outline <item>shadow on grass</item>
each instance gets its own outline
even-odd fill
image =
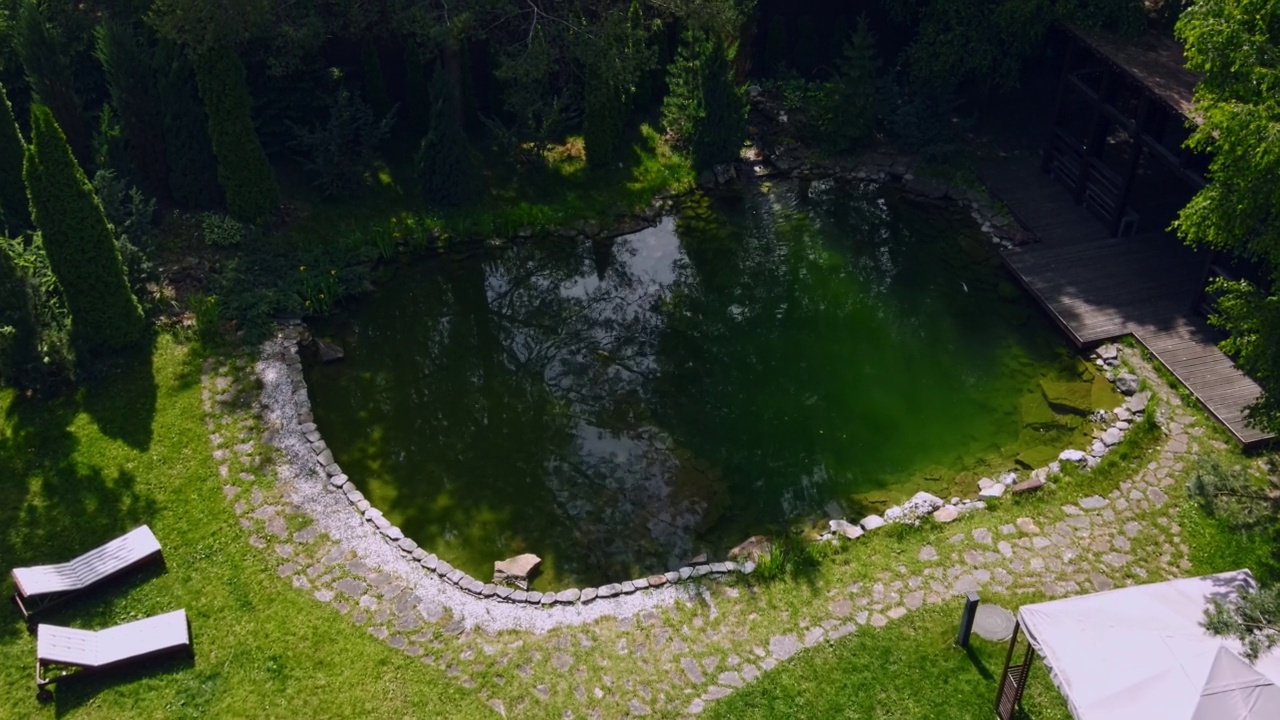
[[[982,659],[971,646],[964,648],[964,652],[975,669],[986,682],[994,681],[995,677]]]
[[[92,701],[99,692],[117,686],[159,676],[176,675],[195,668],[194,641],[193,652],[179,652],[141,661],[123,667],[80,675],[72,675],[59,680],[54,686],[54,700],[56,716],[63,717]]]
[[[138,491],[136,474],[116,466],[109,455],[92,459],[106,467],[86,467],[76,455],[82,441],[69,428],[81,408],[73,397],[41,402],[15,397],[6,409],[0,429],[0,555],[6,567],[0,583],[0,592],[9,597],[15,589],[7,571],[11,567],[63,562],[120,535],[153,517],[157,509],[155,501]],[[97,400],[105,405],[116,403],[137,408],[154,408],[154,382],[149,369],[124,384],[108,383]],[[21,623],[0,624],[0,642],[22,629]],[[145,392],[148,384],[153,394],[150,400],[134,398],[135,393]],[[121,418],[126,411],[112,407],[111,414]],[[150,416],[145,420],[149,437]]]
[[[104,435],[125,443],[135,449],[145,451],[150,447],[157,400],[157,388],[152,357],[155,347],[153,342],[144,347],[116,356],[84,387],[81,399],[84,409],[94,420]]]

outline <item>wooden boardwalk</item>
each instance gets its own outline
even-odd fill
[[[1149,349],[1246,448],[1269,441],[1274,437],[1244,424],[1244,410],[1261,392],[1258,385],[1242,373],[1216,345],[1222,338],[1193,308],[1203,279],[1204,257],[1166,234],[1108,239],[1105,228],[1050,177],[1039,172],[1034,162],[1024,158],[991,164],[981,172],[990,192],[1008,205],[1018,222],[1040,240],[1034,244],[1002,252],[1003,261],[1079,348],[1084,348],[1131,334]]]

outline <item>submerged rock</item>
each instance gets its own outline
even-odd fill
[[[345,355],[344,350],[339,346],[319,338],[315,339],[318,359],[323,363],[330,363],[342,359]]]
[[[1093,409],[1093,389],[1091,383],[1081,382],[1063,382],[1042,380],[1040,384],[1045,399],[1053,410],[1063,413],[1070,413],[1080,415],[1088,415]]]
[[[757,535],[749,538],[733,548],[727,554],[729,559],[741,561],[758,561],[762,555],[768,554],[771,549],[771,543],[766,536]]]

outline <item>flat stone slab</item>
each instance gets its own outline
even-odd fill
[[[997,605],[984,603],[979,606],[975,614],[973,626],[973,631],[981,637],[994,642],[1007,641],[1012,635],[1015,623],[1014,615],[1008,610]]]
[[[769,648],[772,655],[779,660],[787,660],[801,650],[802,646],[800,640],[793,634],[775,636],[769,640]]]

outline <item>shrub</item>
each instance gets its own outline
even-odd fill
[[[378,147],[388,135],[394,122],[395,107],[380,120],[376,120],[369,104],[340,87],[330,101],[328,122],[305,128],[293,126],[296,137],[293,145],[301,151],[313,185],[326,197],[346,197],[357,194],[364,185],[375,160]]]
[[[279,204],[279,192],[274,173],[254,128],[251,116],[251,100],[246,84],[244,67],[231,45],[218,44],[193,56],[197,85],[208,116],[209,135],[217,162],[218,181],[225,195],[229,213],[240,221],[253,223],[268,217]]]
[[[231,247],[239,245],[243,241],[245,234],[245,229],[243,225],[231,217],[216,213],[202,213],[200,219],[203,239],[207,245],[218,247]]]
[[[114,231],[114,237],[131,291],[141,300],[149,295],[149,286],[160,278],[150,258],[154,233],[155,201],[145,197],[137,187],[126,188],[125,184],[112,170],[98,170],[93,179],[93,188]]]
[[[830,96],[835,103],[823,133],[836,151],[848,150],[865,140],[873,131],[876,117],[877,75],[878,64],[875,53],[874,40],[867,27],[865,19],[860,19],[855,32],[844,45]]]
[[[33,219],[40,230],[49,264],[61,290],[71,318],[71,335],[79,362],[94,354],[122,349],[137,342],[143,336],[144,322],[140,306],[130,291],[112,231],[101,206],[49,109],[36,104],[32,109],[32,144],[27,148],[24,165],[24,176],[28,189]]]
[[[39,332],[36,315],[36,289],[32,280],[23,273],[19,267],[15,256],[18,242],[0,238],[0,381],[18,389],[27,389],[37,385],[41,372],[39,349]]]

